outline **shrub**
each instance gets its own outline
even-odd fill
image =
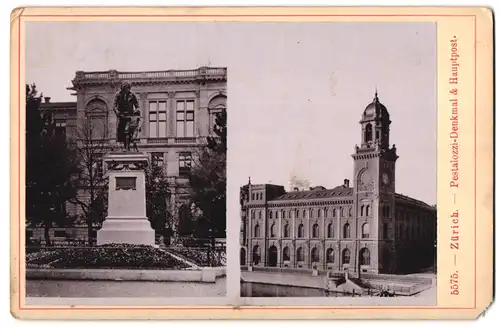
[[[199,266],[218,267],[226,265],[226,254],[225,250],[218,248],[210,252],[210,259],[206,248],[195,248],[175,247],[170,250],[183,257]]]
[[[30,254],[27,258],[27,267],[34,267],[63,268],[107,268],[152,269],[181,269],[189,267],[186,264],[174,258],[166,252],[151,246],[141,245],[135,245],[111,244],[97,247],[73,248],[64,248]]]

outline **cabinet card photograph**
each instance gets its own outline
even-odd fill
[[[482,8],[343,8],[337,7],[249,8],[145,8],[45,8],[19,8],[12,12],[11,187],[11,306],[13,315],[23,319],[430,319],[475,318],[489,305],[492,299],[493,191],[492,12]]]

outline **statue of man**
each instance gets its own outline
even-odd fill
[[[139,110],[139,103],[135,94],[131,90],[131,85],[129,81],[124,81],[121,85],[120,89],[115,95],[113,109],[118,119],[118,123],[116,135],[117,142],[121,143],[124,150],[129,151],[130,149],[130,135],[128,131],[129,129],[132,117],[137,110]]]

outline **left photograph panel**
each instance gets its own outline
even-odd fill
[[[26,300],[43,298],[206,297],[226,297],[226,176],[227,66],[218,56],[218,47],[202,35],[203,31],[182,23],[185,33],[177,33],[180,26],[174,23],[106,22],[27,22],[25,26],[26,140],[26,205],[26,220],[20,224],[25,233]]]

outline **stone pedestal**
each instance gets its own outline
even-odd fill
[[[142,153],[128,152],[113,152],[104,157],[104,161],[107,167],[107,173],[109,181],[108,188],[108,215],[103,223],[102,227],[97,233],[97,245],[116,243],[121,243],[141,245],[155,245],[155,232],[151,227],[146,215],[146,198],[145,173],[144,169],[148,162],[148,156]]]

